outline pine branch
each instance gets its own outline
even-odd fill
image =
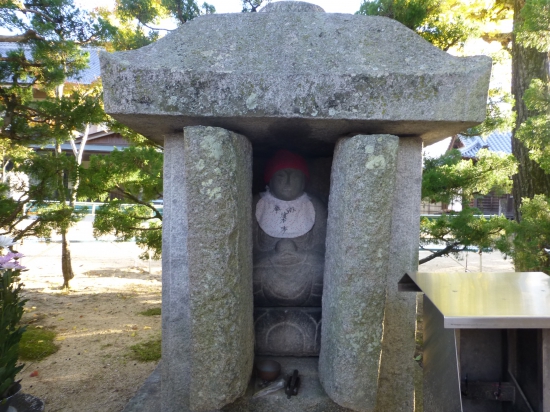
[[[0,35],[0,42],[8,42],[21,43],[25,43],[31,40],[45,40],[45,38],[41,36],[35,31],[28,29],[25,33],[17,35]]]
[[[439,251],[433,253],[425,258],[419,260],[419,265],[423,264],[441,256],[446,255],[452,252],[458,252],[462,250],[464,250],[464,246],[462,249],[456,249],[454,248],[460,244],[459,242],[453,242],[445,247],[445,248]]]
[[[130,227],[126,229],[143,232],[148,231],[155,231],[160,229],[160,227]]]
[[[7,62],[19,62],[20,65],[25,68],[30,67],[43,67],[43,64],[35,63],[31,63],[26,60],[23,60],[11,57],[0,57],[0,61]]]
[[[155,28],[144,23],[145,22],[140,21],[140,24],[147,28],[151,30],[158,30],[169,31],[173,31],[173,29],[157,28]]]
[[[51,17],[40,11],[26,8],[26,5],[25,8],[21,8],[18,10],[26,14],[27,13],[35,14],[43,18],[47,21],[53,24],[57,24],[58,22],[55,20],[51,18]]]
[[[162,221],[162,216],[159,212],[155,207],[148,203],[143,201],[137,197],[130,193],[124,190],[120,187],[115,188],[124,196],[138,204],[141,205],[148,207],[153,212],[155,216],[153,217],[157,218]]]
[[[41,220],[39,216],[38,218],[32,221],[28,226],[23,229],[19,231],[13,239],[15,243],[16,242],[20,240],[20,239],[27,236],[31,233],[35,226],[37,226]]]

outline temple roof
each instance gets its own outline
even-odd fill
[[[511,140],[511,131],[494,131],[486,137],[477,136],[469,138],[460,137],[461,141],[464,145],[464,147],[458,149],[462,154],[463,157],[468,158],[475,158],[479,149],[486,148],[493,152],[500,152],[508,154],[512,153]]]

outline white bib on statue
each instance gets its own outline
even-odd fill
[[[285,201],[274,197],[269,191],[260,194],[261,198],[256,205],[256,218],[262,230],[270,236],[277,238],[295,238],[304,235],[312,229],[315,221],[315,209],[310,199],[305,193],[297,199],[289,201]]]

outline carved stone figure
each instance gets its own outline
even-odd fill
[[[287,150],[279,150],[267,164],[264,179],[268,185],[267,190],[254,200],[254,269],[253,273],[255,306],[271,307],[276,306],[304,306],[317,307],[321,306],[325,245],[327,210],[320,200],[304,192],[309,173],[305,159]]]
[[[263,308],[255,308],[254,315],[256,352],[265,356],[319,356],[321,340],[321,308]]]

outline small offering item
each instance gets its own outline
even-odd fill
[[[256,371],[258,378],[264,381],[270,382],[275,380],[279,376],[281,369],[281,364],[273,360],[261,360],[256,363]]]
[[[285,387],[286,383],[285,379],[281,378],[276,381],[269,384],[264,388],[260,390],[253,395],[253,398],[258,398],[275,392]]]
[[[290,399],[292,395],[293,396],[297,395],[300,384],[300,378],[298,375],[298,370],[294,370],[292,376],[289,377],[285,388],[285,394],[286,394],[288,399]]]

